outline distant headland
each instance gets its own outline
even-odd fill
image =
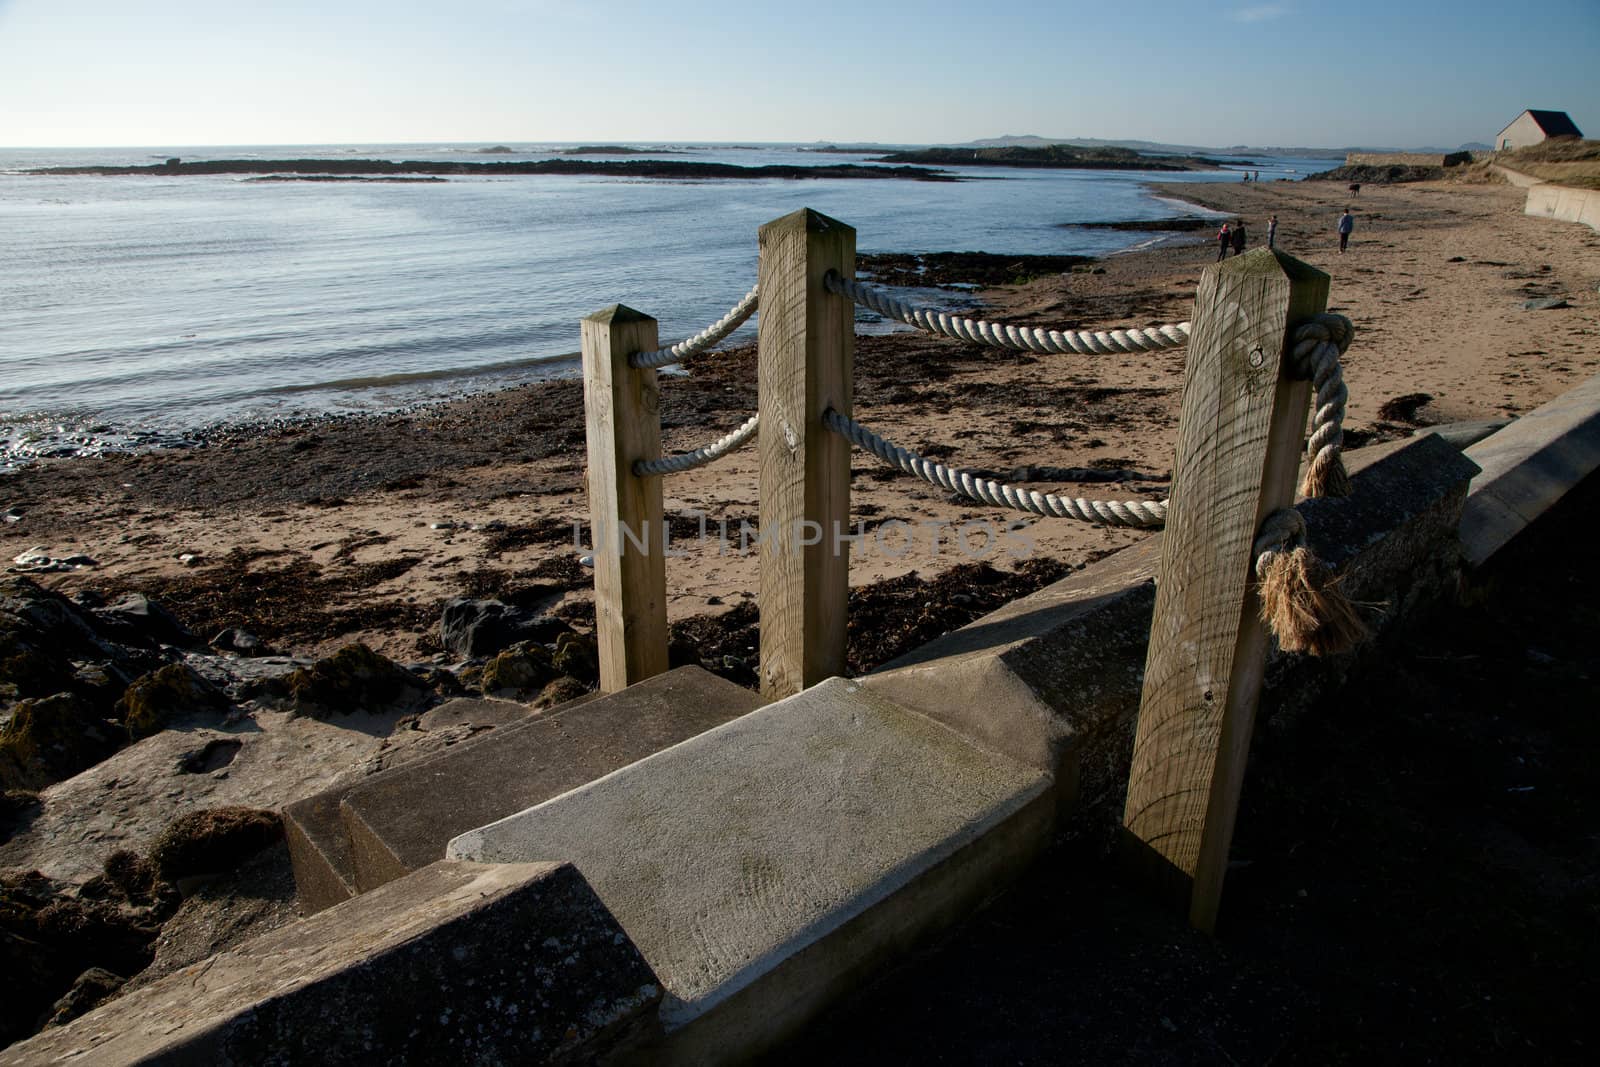
[[[1060,144],[1044,146],[940,147],[891,153],[873,161],[880,163],[949,166],[985,166],[1075,169],[1102,169],[1170,171],[1216,170],[1226,163],[1245,164],[1244,160],[1219,160],[1201,156],[1153,155],[1122,147],[1078,147]]]

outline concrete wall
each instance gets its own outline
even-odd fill
[[[1525,208],[1525,215],[1552,218],[1563,221],[1582,223],[1600,232],[1600,190],[1585,190],[1548,183],[1540,183],[1529,187]]]
[[[1348,153],[1345,162],[1347,166],[1365,165],[1370,166],[1386,166],[1401,165],[1446,167],[1467,163],[1472,159],[1470,151],[1444,154],[1414,153]]]

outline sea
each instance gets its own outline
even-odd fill
[[[27,173],[37,168],[231,159],[360,159],[486,161],[559,158],[696,160],[749,166],[867,164],[883,151],[841,152],[794,144],[629,144],[643,155],[569,155],[572,144],[411,144],[0,150],[0,473],[36,458],[201,442],[220,427],[250,427],[309,417],[402,410],[470,392],[577,373],[579,321],[602,307],[621,302],[658,318],[664,344],[698,332],[731,308],[756,280],[758,226],[804,206],[854,225],[859,251],[1106,255],[1165,238],[1148,233],[1078,228],[1072,224],[1206,214],[1195,206],[1154,196],[1145,183],[1241,181],[1241,164],[1203,172],[949,168],[961,182],[886,180],[676,180],[591,176],[452,176],[441,182],[258,181],[242,175],[52,175]],[[1326,159],[1250,158],[1263,180],[1296,179],[1331,165]],[[862,312],[859,330],[896,329]]]

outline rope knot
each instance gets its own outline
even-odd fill
[[[1265,519],[1253,545],[1262,622],[1274,633],[1281,648],[1291,652],[1303,651],[1317,656],[1346,651],[1366,638],[1368,631],[1352,603],[1339,587],[1339,579],[1313,554],[1306,542],[1306,526],[1303,518],[1295,508],[1285,508],[1274,512]]]

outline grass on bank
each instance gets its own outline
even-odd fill
[[[1600,189],[1600,140],[1590,140],[1571,137],[1559,137],[1528,147],[1495,153],[1494,162],[1544,180],[1577,188]]]

